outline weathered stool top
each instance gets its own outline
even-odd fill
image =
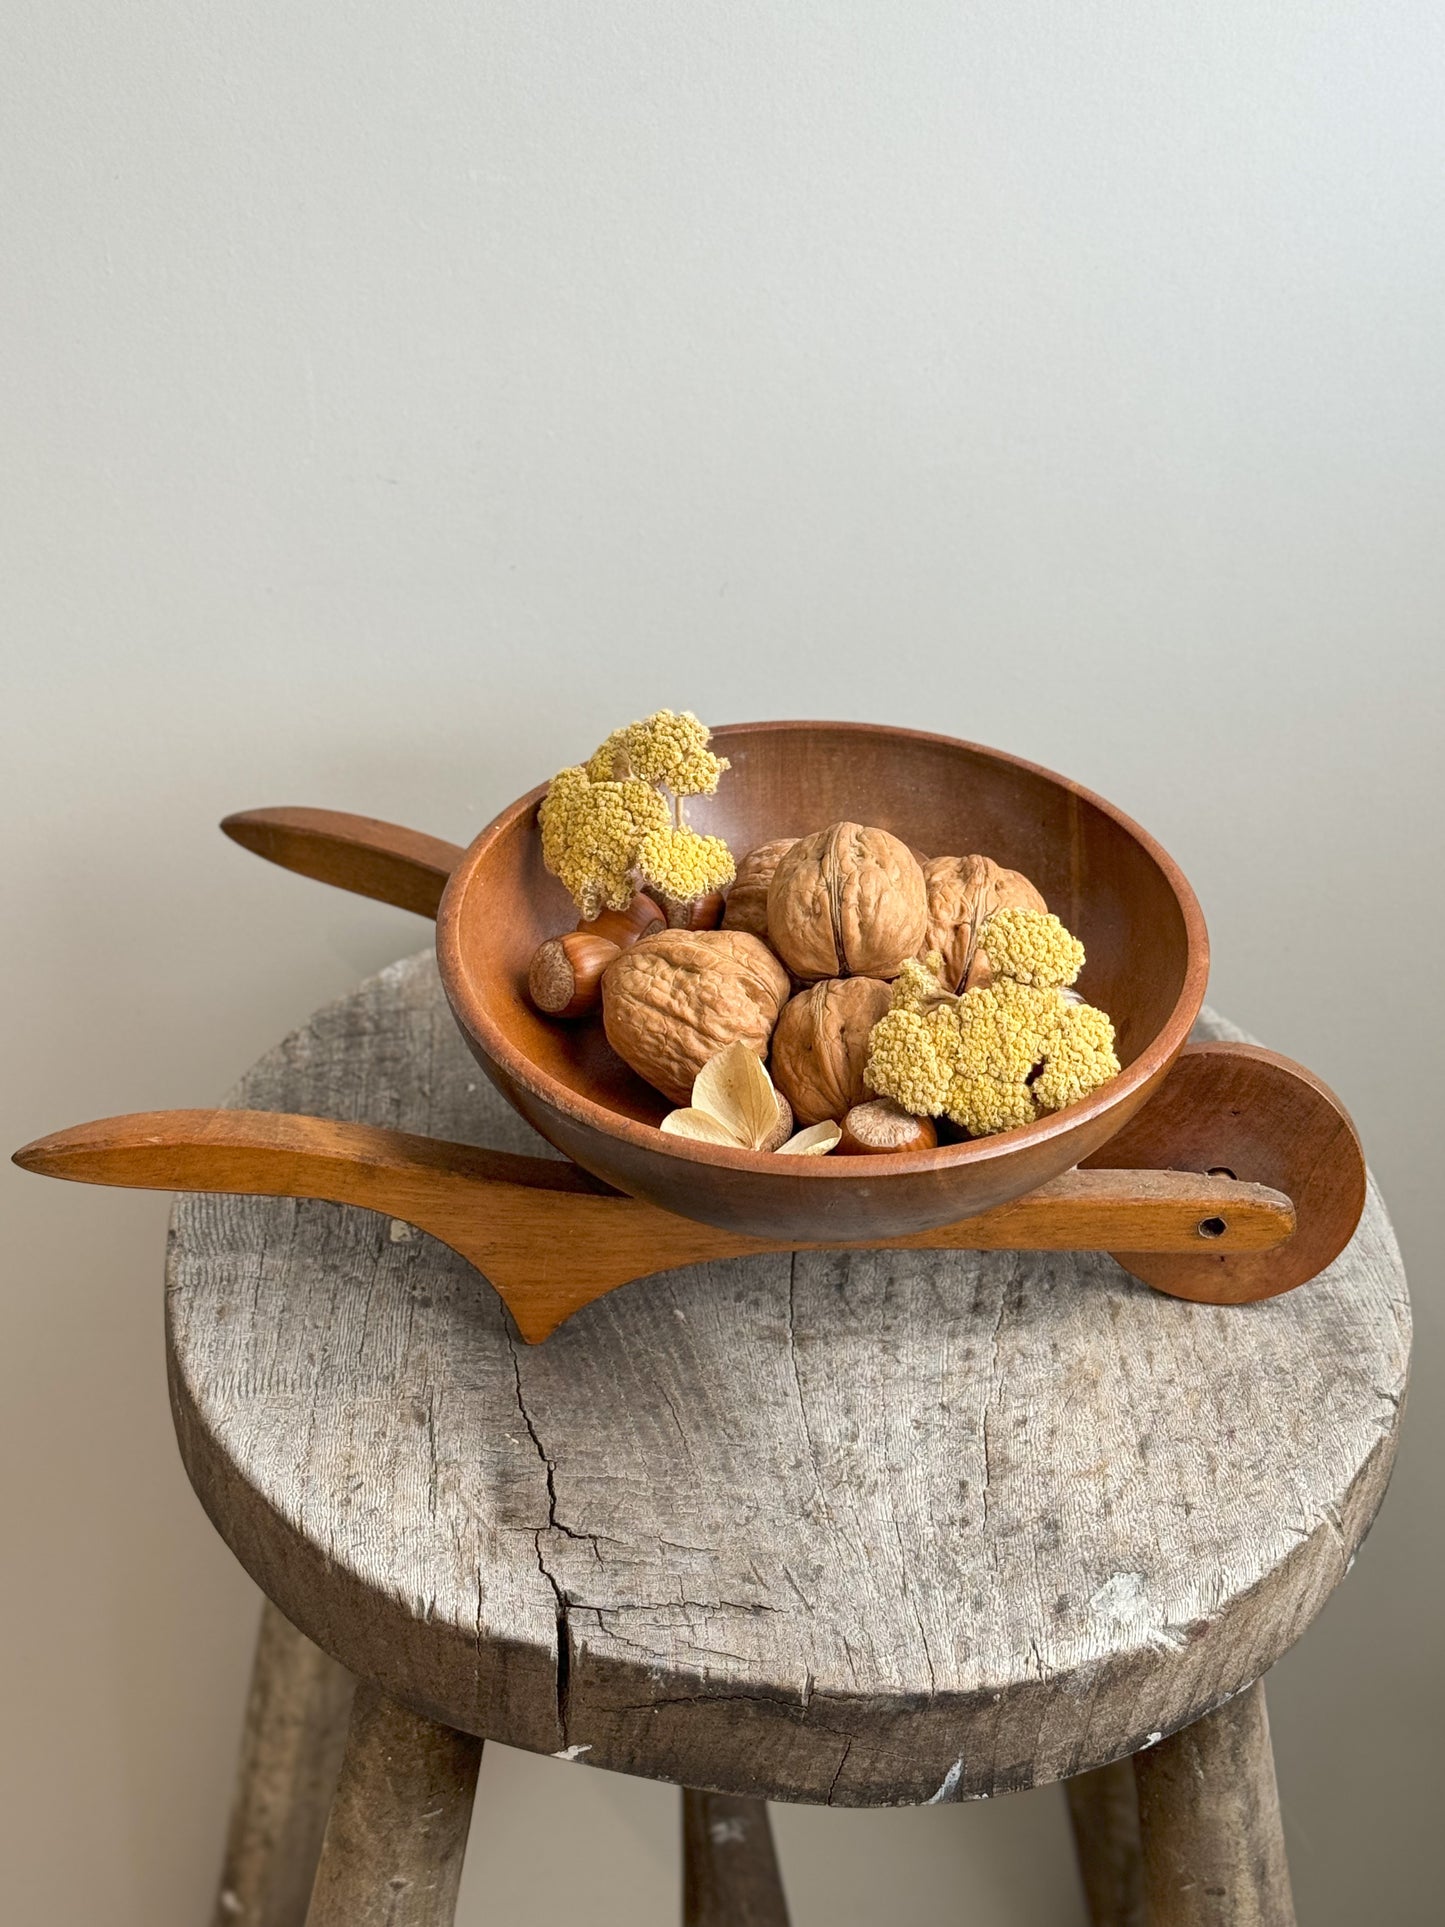
[[[1195,1718],[1260,1675],[1303,1629],[1343,1573],[1380,1503],[1393,1454],[1410,1334],[1404,1278],[1386,1215],[1374,1191],[1352,1246],[1320,1279],[1282,1298],[1230,1309],[1155,1295],[1102,1255],[838,1252],[725,1261],[638,1283],[593,1303],[538,1349],[518,1341],[491,1289],[452,1251],[399,1223],[327,1203],[198,1196],[177,1202],[168,1275],[168,1354],[179,1437],[189,1474],[217,1527],[264,1590],[305,1633],[388,1692],[453,1725],[518,1746],[696,1786],[838,1804],[922,1803],[1023,1788],[1106,1763]],[[455,1031],[428,954],[396,964],[314,1018],[247,1074],[236,1103],[355,1119],[536,1154],[545,1149],[486,1083]],[[1213,1019],[1201,1034],[1240,1035]]]

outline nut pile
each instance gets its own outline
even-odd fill
[[[1111,1020],[1072,991],[1085,954],[1027,878],[979,854],[924,860],[889,830],[848,822],[761,844],[736,862],[724,842],[687,826],[685,799],[714,792],[728,764],[709,749],[710,733],[692,714],[661,711],[612,734],[589,760],[555,776],[539,811],[544,863],[575,899],[579,925],[541,945],[529,970],[528,991],[537,1009],[560,1020],[600,1015],[612,1050],[675,1105],[662,1130],[740,1149],[808,1155],[877,1155],[931,1148],[944,1136],[976,1137],[1013,1129],[1079,1101],[1119,1072]]]

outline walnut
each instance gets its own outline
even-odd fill
[[[779,861],[797,839],[782,838],[769,841],[750,851],[738,864],[736,879],[728,892],[722,923],[723,929],[739,929],[764,939],[768,933],[767,903],[769,886]]]
[[[771,1068],[774,1082],[791,1105],[797,1120],[804,1125],[839,1118],[869,1094],[863,1080],[871,1030],[890,1008],[890,985],[876,978],[859,976],[820,980],[794,996],[783,1010],[773,1037]]]
[[[927,930],[917,953],[921,959],[934,950],[943,956],[942,977],[950,993],[980,983],[979,967],[985,962],[977,948],[984,924],[998,909],[1015,908],[1044,912],[1048,909],[1041,894],[1023,874],[1003,868],[986,856],[939,857],[924,865],[928,909]]]
[[[615,960],[602,979],[603,1024],[610,1045],[631,1068],[677,1105],[687,1105],[698,1073],[708,1061],[733,1042],[743,1042],[761,1058],[766,1056],[771,1035],[790,988],[786,973],[764,943],[745,932],[687,930],[667,930],[641,940]]]
[[[927,896],[922,869],[907,846],[887,831],[844,822],[799,840],[779,861],[768,892],[768,939],[794,975],[802,981],[857,975],[890,980],[919,949],[927,922]]]

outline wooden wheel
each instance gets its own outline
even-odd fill
[[[1241,1042],[1186,1046],[1155,1097],[1086,1165],[1092,1168],[1154,1168],[1209,1173],[1267,1186],[1292,1198],[1298,1223],[1292,1236],[1269,1251],[1227,1254],[1202,1244],[1197,1253],[1112,1253],[1120,1264],[1151,1287],[1180,1298],[1229,1305],[1276,1296],[1316,1277],[1343,1251],[1353,1235],[1364,1208],[1367,1178],[1362,1146],[1349,1115],[1329,1088],[1302,1066],[1260,1047]],[[1208,1219],[1199,1228],[1208,1239]]]

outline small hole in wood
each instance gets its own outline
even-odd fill
[[[1201,1221],[1198,1226],[1199,1235],[1203,1237],[1213,1239],[1224,1235],[1228,1229],[1226,1221],[1222,1217],[1214,1216]]]
[[[1208,1175],[1224,1177],[1231,1180],[1236,1180],[1236,1172],[1226,1167],[1209,1167],[1207,1171]]]

